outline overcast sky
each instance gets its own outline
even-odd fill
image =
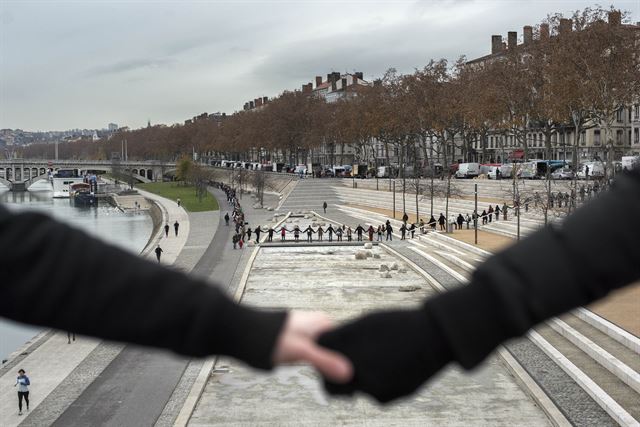
[[[60,130],[72,128],[104,128],[110,122],[134,128],[144,126],[147,122],[173,124],[203,112],[232,112],[241,109],[244,102],[261,96],[274,96],[286,89],[294,89],[332,71],[363,71],[366,80],[381,76],[390,66],[403,74],[424,66],[431,57],[454,59],[463,54],[470,58],[490,53],[490,35],[516,30],[521,39],[523,25],[536,25],[548,14],[556,12],[568,13],[594,4],[587,1],[495,0],[367,1],[115,1],[16,1],[0,0],[0,128],[20,128],[26,130]],[[613,5],[630,12],[633,22],[640,21],[640,0],[618,0]]]

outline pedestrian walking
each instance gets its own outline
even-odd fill
[[[409,218],[406,212],[404,212],[402,219],[405,224],[408,222],[408,218]]]
[[[247,240],[251,240],[252,229],[249,226],[246,231],[247,236]]]
[[[164,227],[165,235],[166,238],[168,238],[168,234],[169,234],[170,227],[168,223],[167,221]]]
[[[229,224],[230,217],[229,216],[228,212],[227,212],[224,217],[226,226],[230,225]]]
[[[159,261],[160,263],[161,255],[163,252],[163,251],[158,243],[156,249],[155,247],[155,252],[157,259],[158,263]]]
[[[19,411],[18,415],[22,415],[23,411],[23,398],[26,404],[26,410],[29,411],[29,392],[30,380],[26,374],[25,369],[19,369],[15,385],[13,386],[18,388],[18,407]]]
[[[181,199],[179,198],[177,198],[177,203],[178,207],[181,207]]]
[[[446,219],[442,212],[439,217],[438,222],[440,226],[440,230],[445,231],[446,231]]]
[[[176,220],[174,224],[175,236],[178,236],[179,224],[180,223]]]
[[[323,208],[325,215],[326,213],[326,211],[328,206],[326,201],[324,201],[323,204]]]
[[[68,344],[71,344],[72,339],[75,343],[76,337],[75,332],[67,331]]]

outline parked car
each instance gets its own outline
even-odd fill
[[[573,171],[569,168],[562,168],[555,170],[551,175],[552,179],[568,180],[573,179],[575,175]]]
[[[458,165],[458,169],[455,174],[455,178],[473,178],[479,176],[480,167],[479,163],[461,163]]]

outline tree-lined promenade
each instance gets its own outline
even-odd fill
[[[388,165],[391,152],[399,163],[427,167],[437,160],[445,165],[454,160],[454,153],[461,153],[462,159],[469,159],[472,153],[485,161],[489,134],[499,134],[509,139],[512,148],[520,148],[528,158],[527,134],[533,131],[543,134],[546,158],[550,158],[553,136],[568,127],[574,131],[572,152],[575,165],[583,131],[588,127],[599,126],[602,131],[602,144],[612,161],[615,144],[612,126],[623,108],[636,104],[640,98],[640,27],[626,24],[625,13],[596,7],[574,12],[569,19],[557,13],[533,30],[531,37],[522,44],[499,48],[494,54],[469,62],[462,56],[453,65],[443,59],[430,61],[426,66],[404,76],[391,69],[372,85],[359,87],[356,96],[347,96],[335,102],[327,102],[322,98],[303,91],[285,91],[262,108],[234,113],[221,120],[196,120],[185,125],[157,126],[115,133],[112,138],[97,143],[80,141],[59,146],[60,158],[81,158],[104,159],[121,150],[122,142],[127,141],[129,158],[174,160],[192,152],[211,153],[215,157],[265,162],[306,163],[320,147],[328,147],[332,157],[328,163],[339,164],[346,144],[354,148],[357,163],[376,165],[382,152]],[[51,145],[33,145],[23,148],[23,157],[50,157]]]

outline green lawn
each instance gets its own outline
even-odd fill
[[[139,188],[159,195],[174,201],[180,198],[182,205],[187,210],[191,212],[199,212],[204,211],[219,210],[218,204],[215,198],[207,192],[206,196],[200,202],[196,196],[194,186],[186,186],[181,183],[175,182],[155,182],[153,183],[136,184],[135,186]]]

